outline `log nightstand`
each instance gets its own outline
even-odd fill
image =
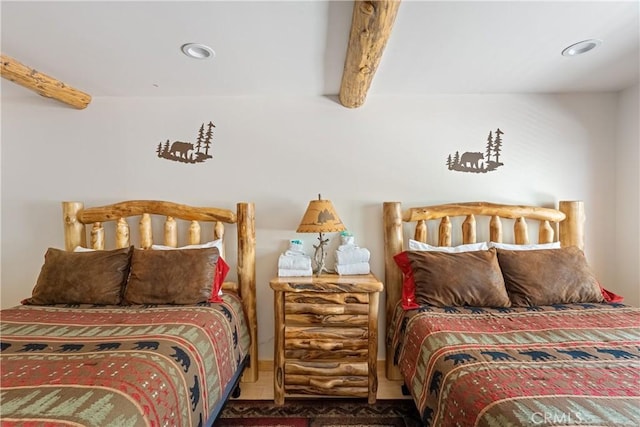
[[[275,404],[284,404],[285,393],[292,395],[313,395],[367,397],[370,404],[375,403],[378,384],[377,372],[378,322],[379,294],[383,289],[383,284],[373,275],[340,276],[335,274],[324,274],[320,276],[300,277],[278,277],[270,281],[270,286],[275,292],[274,397]]]

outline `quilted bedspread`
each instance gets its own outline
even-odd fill
[[[424,307],[404,313],[397,311],[389,338],[396,349],[395,358],[426,426],[555,426],[559,425],[612,426],[640,426],[640,309],[618,304],[567,304],[563,305],[498,309],[466,307]]]
[[[250,340],[240,302],[235,295],[225,294],[224,303],[183,306],[126,307],[122,306],[21,306],[1,311],[0,396],[0,418],[3,426],[22,425],[115,426],[203,426],[214,407],[218,406],[227,386],[248,351]]]

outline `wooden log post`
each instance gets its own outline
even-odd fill
[[[502,222],[499,216],[495,215],[492,215],[490,221],[490,241],[498,243],[502,243]]]
[[[396,254],[402,252],[403,248],[403,228],[400,202],[383,202],[383,209],[385,260],[386,320],[386,324],[385,331],[389,330],[391,325],[393,315],[397,302],[401,300],[402,280],[402,273],[392,257]],[[386,364],[385,368],[387,378],[393,380],[398,380],[402,378],[399,368],[393,364],[393,348],[390,346],[386,346]]]
[[[462,231],[463,243],[466,244],[476,243],[476,222],[474,214],[469,214],[465,219],[462,225]]]
[[[1,62],[0,73],[2,77],[37,93],[42,96],[54,99],[60,101],[77,109],[85,109],[91,101],[91,96],[56,79],[29,67],[12,58],[5,55],[0,55]]]
[[[439,227],[439,233],[438,246],[451,246],[452,238],[452,225],[449,216],[444,216],[441,220]]]
[[[85,225],[78,219],[78,214],[84,207],[83,203],[79,202],[62,202],[64,229],[65,249],[68,251],[73,251],[75,247],[79,246],[86,247],[86,240]]]
[[[256,267],[255,262],[256,257],[255,248],[255,209],[253,203],[237,203],[237,219],[238,249],[238,257],[237,264],[238,282],[243,305],[246,311],[250,332],[251,343],[250,356],[250,364],[243,374],[242,381],[247,382],[255,382],[258,378],[258,348],[256,292],[255,271]]]
[[[196,244],[200,244],[201,240],[201,228],[199,222],[195,220],[192,220],[189,229],[189,244],[193,245]]]
[[[515,243],[520,245],[525,244],[529,244],[528,228],[526,221],[524,217],[520,217],[516,219],[514,226],[514,233]]]
[[[356,0],[354,4],[350,34],[339,96],[340,101],[343,106],[350,108],[356,108],[363,104],[378,66],[395,21],[400,2],[399,0]]]
[[[125,218],[122,217],[118,219],[116,227],[116,247],[121,248],[130,247],[130,231],[129,226]]]
[[[414,238],[415,240],[420,242],[427,243],[427,239],[428,235],[427,225],[425,220],[422,220],[417,223],[415,230],[415,234]]]
[[[171,247],[177,247],[178,236],[177,229],[177,223],[175,219],[171,216],[167,216],[165,221],[164,228],[164,245]]]
[[[140,247],[144,249],[150,249],[153,243],[152,230],[151,218],[148,213],[144,213],[141,217],[139,224],[140,242]]]
[[[101,222],[95,222],[92,227],[91,232],[91,248],[97,250],[104,250],[105,246],[104,237],[105,239],[105,233],[104,228]]]
[[[584,249],[584,226],[586,218],[584,208],[584,202],[580,201],[559,201],[559,210],[565,214],[566,218],[560,224],[559,231],[561,247],[576,246],[581,249]]]

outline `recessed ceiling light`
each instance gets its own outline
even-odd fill
[[[590,51],[599,46],[602,42],[602,40],[596,39],[589,39],[574,44],[569,46],[562,51],[562,55],[568,57],[580,55]]]
[[[189,43],[182,45],[181,49],[184,54],[189,57],[197,59],[206,59],[214,57],[215,53],[210,47],[203,44],[197,43]]]

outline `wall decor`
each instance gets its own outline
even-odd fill
[[[204,122],[199,129],[197,138],[195,143],[182,141],[176,141],[170,142],[169,138],[163,143],[158,143],[156,150],[157,156],[164,159],[186,163],[200,163],[214,157],[208,152],[210,151],[213,137],[213,130],[216,126],[210,121],[205,132],[205,126]]]
[[[449,170],[464,172],[481,173],[491,172],[504,164],[499,161],[503,143],[502,138],[503,133],[498,127],[495,132],[495,138],[492,131],[489,132],[484,152],[465,152],[461,154],[457,150],[454,155],[449,154],[446,163]]]

